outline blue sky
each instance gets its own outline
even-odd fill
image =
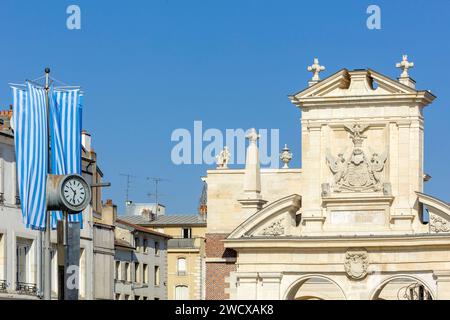
[[[104,199],[112,197],[122,210],[125,197],[125,179],[119,173],[129,173],[139,177],[133,180],[130,197],[134,202],[150,201],[146,194],[154,190],[144,177],[161,177],[171,181],[161,183],[162,200],[170,213],[196,213],[202,185],[200,178],[209,166],[203,165],[173,165],[170,156],[174,144],[170,139],[172,131],[178,127],[193,130],[194,120],[203,120],[203,128],[280,128],[280,144],[288,143],[294,153],[293,166],[300,166],[300,112],[288,101],[287,96],[304,88],[311,75],[305,69],[316,55],[327,68],[322,77],[332,74],[342,68],[371,68],[394,78],[400,74],[395,65],[406,52],[415,65],[411,72],[419,89],[430,89],[438,98],[425,112],[425,171],[433,177],[426,185],[426,192],[450,202],[448,183],[450,179],[450,92],[449,87],[450,65],[450,1],[333,1],[181,0],[121,1],[55,0],[35,1],[1,0],[0,5],[0,34],[2,41],[0,65],[0,104],[6,108],[12,102],[8,82],[19,82],[42,75],[44,67],[51,66],[53,77],[67,83],[81,85],[85,92],[84,127],[93,135],[93,144],[106,180],[112,182],[112,187],[104,191]],[[369,30],[366,26],[366,9],[372,3],[381,7],[382,30]],[[66,7],[75,3],[81,7],[81,30],[67,30],[66,25]]]

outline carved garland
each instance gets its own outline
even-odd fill
[[[281,219],[277,221],[272,223],[272,224],[262,230],[261,235],[272,236],[277,236],[284,235],[285,229],[283,225],[283,223],[284,219]]]
[[[449,222],[440,217],[433,215],[431,215],[430,220],[430,231],[433,232],[437,233],[444,232],[450,232],[450,229]]]

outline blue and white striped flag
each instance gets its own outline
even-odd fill
[[[26,227],[39,230],[46,230],[46,186],[48,170],[48,141],[47,124],[46,93],[44,88],[27,82],[25,88],[21,86],[12,86],[13,94],[13,124],[14,130],[17,170],[17,174],[23,219]],[[82,96],[79,88],[67,90],[50,88],[49,97],[50,124],[51,144],[52,174],[81,174],[81,161]],[[56,229],[57,221],[63,218],[62,212],[51,212],[51,226]],[[82,213],[69,215],[69,221],[79,222],[82,228]]]
[[[25,89],[13,86],[13,115],[17,170],[17,174],[23,219],[26,227],[31,229],[44,230],[46,225],[46,191],[48,152],[47,121],[45,89],[34,85],[28,82]]]
[[[55,174],[82,174],[81,169],[82,165],[81,152],[82,105],[82,95],[79,88],[66,90],[58,89],[52,90],[50,108],[52,115],[52,125],[51,130],[52,134],[52,150],[58,150],[52,157],[52,172]],[[69,221],[74,222],[79,222],[82,229],[82,213],[69,215]],[[62,212],[52,212],[52,226],[56,228],[56,221],[63,218]]]

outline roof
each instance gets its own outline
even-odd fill
[[[131,244],[124,240],[120,239],[115,239],[114,243],[116,247],[117,246],[122,247],[130,249],[135,249],[135,247],[131,245]]]
[[[116,223],[124,225],[132,228],[135,230],[146,233],[170,239],[172,237],[166,234],[148,229],[124,220],[120,219],[116,219]]]
[[[121,220],[134,224],[150,226],[180,226],[184,225],[195,226],[206,226],[206,221],[202,220],[200,216],[196,215],[162,215],[158,216],[155,220],[149,221],[142,216],[136,216],[125,216],[121,217]]]

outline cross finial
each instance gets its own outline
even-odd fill
[[[396,64],[396,67],[402,69],[402,74],[401,72],[400,78],[405,78],[409,77],[408,70],[409,69],[414,67],[414,63],[408,61],[408,57],[407,55],[403,55],[402,57],[402,61],[401,62]]]
[[[319,61],[318,58],[314,58],[314,61],[312,65],[307,68],[308,72],[313,72],[312,82],[313,81],[317,82],[320,81],[319,73],[325,70],[325,67],[319,65]]]

